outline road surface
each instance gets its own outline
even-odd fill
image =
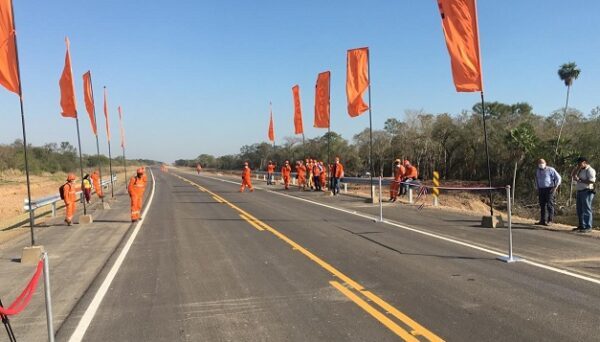
[[[489,253],[402,229],[276,193],[259,190],[252,193],[238,193],[239,185],[207,177],[175,172],[165,173],[155,170],[156,186],[154,197],[139,232],[83,336],[85,341],[493,341],[594,341],[600,337],[600,284],[522,263],[504,264]],[[59,340],[69,340],[95,292],[97,284],[75,309],[57,335]],[[302,197],[322,196],[315,193]]]

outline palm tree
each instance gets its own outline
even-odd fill
[[[567,116],[568,103],[569,99],[570,88],[573,83],[573,81],[577,79],[581,71],[574,62],[562,64],[558,71],[559,78],[564,82],[567,87],[566,104],[565,103],[564,114],[563,119],[561,124],[557,141],[555,152],[555,158],[558,154],[558,150],[561,136],[562,132]]]

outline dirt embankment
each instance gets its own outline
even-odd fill
[[[27,196],[26,178],[23,172],[14,170],[0,172],[0,223],[4,222],[24,213],[23,207],[24,201]],[[31,195],[32,199],[58,194],[58,189],[65,181],[66,177],[66,173],[57,173],[53,174],[47,173],[40,175],[30,175],[31,189]],[[121,167],[112,169],[117,175],[119,183],[123,185],[124,179],[124,170]],[[128,173],[131,175],[138,166],[128,166]],[[103,168],[103,176],[107,179],[108,170]],[[93,169],[85,170],[85,172],[92,173]]]

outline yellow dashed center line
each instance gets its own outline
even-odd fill
[[[388,303],[384,300],[366,289],[361,285],[344,274],[331,265],[312,253],[277,230],[215,193],[181,176],[175,175],[177,177],[196,187],[201,191],[208,193],[216,200],[227,205],[238,212],[241,218],[260,231],[267,230],[291,246],[293,250],[297,250],[311,260],[344,282],[348,286],[346,287],[336,281],[329,281],[331,285],[397,335],[406,341],[420,341],[414,336],[420,336],[429,341],[441,342],[445,341]],[[411,328],[410,333],[393,321],[385,314],[375,308],[350,289],[353,289],[374,303],[382,309],[388,314],[394,317],[407,326]]]

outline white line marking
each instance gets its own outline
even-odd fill
[[[456,244],[474,249],[494,255],[499,256],[506,256],[506,253],[501,252],[491,249],[440,235],[386,220],[383,223],[420,234]],[[522,258],[520,262],[536,267],[551,271],[583,280],[600,285],[600,279],[590,277],[552,266]],[[378,218],[374,216],[368,215],[318,202],[303,198],[294,196],[288,194],[272,191],[272,190],[255,187],[255,188],[279,195],[320,206],[339,211],[356,216],[371,220],[377,220]],[[208,176],[203,175],[202,177],[234,184],[240,184],[236,182]]]
[[[71,336],[68,342],[78,342],[82,340],[103,299],[120,268],[137,235],[141,228],[147,213],[151,205],[154,196],[155,188],[155,179],[151,170],[149,169],[153,180],[151,193],[146,207],[142,214],[142,218],[136,225],[133,231],[121,252],[102,283],[88,307],[81,318],[75,330]]]

